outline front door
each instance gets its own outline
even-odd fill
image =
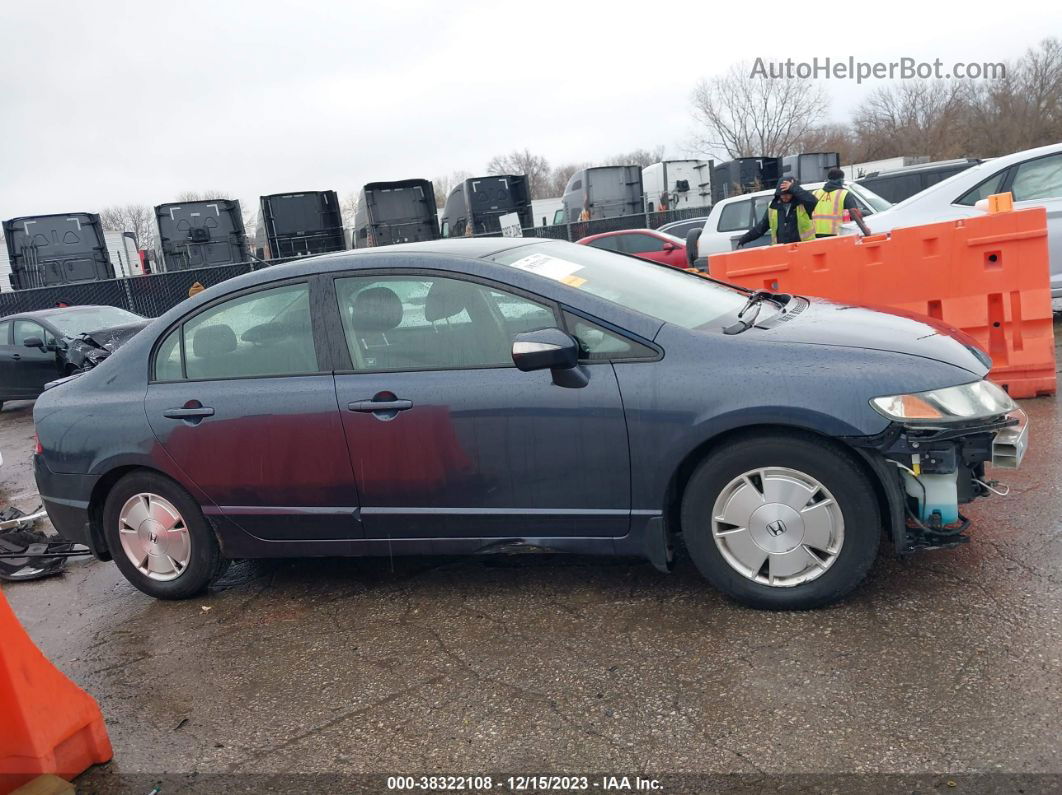
[[[552,305],[487,285],[436,275],[368,275],[336,279],[338,305],[351,368],[336,375],[338,401],[359,491],[367,538],[500,538],[622,536],[628,531],[630,505],[628,441],[619,390],[611,364],[589,367],[589,383],[580,389],[554,385],[549,371],[525,373],[514,368],[511,356],[512,337],[519,332],[560,325]]]
[[[311,320],[308,283],[296,282],[239,295],[209,307],[185,320],[159,345],[145,403],[149,421],[158,441],[187,477],[208,496],[213,505],[208,509],[226,516],[253,536],[274,541],[338,540],[358,536],[356,491],[339,415],[332,375],[319,365]]]
[[[15,363],[12,371],[15,387],[19,393],[28,397],[36,397],[42,392],[45,384],[60,377],[61,373],[56,352],[57,341],[55,335],[36,322],[28,320],[18,319],[13,322],[13,344],[11,356]],[[25,342],[31,338],[38,338],[45,344],[45,348],[33,347],[26,347]]]

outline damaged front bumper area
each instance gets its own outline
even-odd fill
[[[965,533],[971,523],[960,511],[960,506],[990,495],[1006,496],[1009,489],[986,474],[986,465],[998,469],[1014,469],[1020,466],[1028,445],[1028,421],[1024,411],[1016,408],[1006,414],[970,423],[943,424],[935,427],[894,423],[880,436],[847,439],[879,473],[891,512],[891,533],[898,553],[958,545],[969,540]]]

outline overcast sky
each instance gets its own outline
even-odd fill
[[[0,65],[5,84],[0,103],[0,218],[56,212],[95,211],[116,203],[162,204],[184,190],[222,189],[252,208],[261,194],[334,188],[342,197],[369,181],[438,176],[458,169],[479,173],[492,155],[527,146],[555,163],[593,160],[638,147],[667,146],[668,156],[685,156],[691,127],[687,98],[697,79],[725,71],[735,60],[763,58],[894,60],[904,56],[949,62],[1010,60],[1047,35],[1062,33],[1062,11],[1057,3],[1022,2],[1013,7],[919,2],[828,4],[831,25],[812,3],[714,2],[623,3],[571,2],[314,2],[158,2],[4,0],[0,29]],[[829,82],[830,118],[840,120],[879,83]]]

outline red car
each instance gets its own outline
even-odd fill
[[[627,254],[659,263],[683,269],[688,267],[684,240],[666,233],[648,229],[631,229],[592,235],[579,239],[577,243],[616,252]]]

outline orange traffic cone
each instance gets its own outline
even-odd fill
[[[70,779],[94,764],[99,764],[112,759],[112,750],[100,710],[94,699],[53,666],[35,646],[18,621],[2,593],[0,593],[0,793],[7,793],[41,774],[52,773]]]

